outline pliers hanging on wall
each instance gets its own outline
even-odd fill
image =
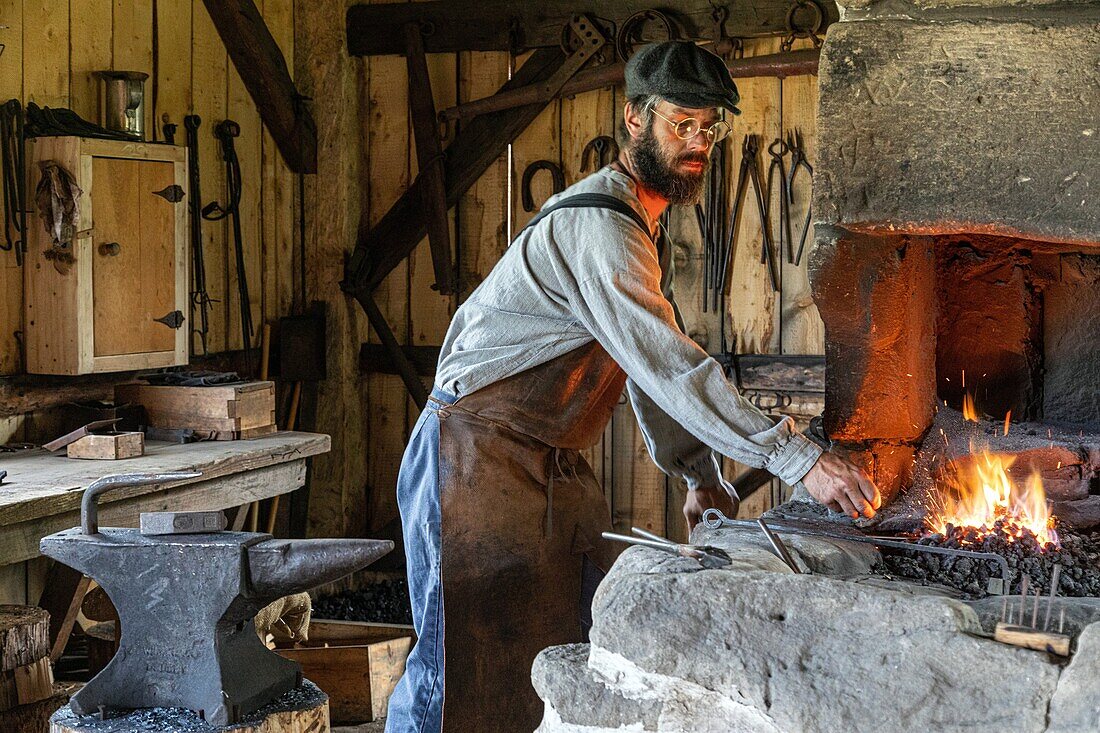
[[[767,201],[769,212],[773,201],[777,172],[779,190],[778,251],[781,257],[785,251],[789,263],[793,263],[795,255],[791,234],[790,219],[790,200],[786,183],[787,176],[785,164],[783,158],[789,153],[789,145],[780,137],[773,141],[768,148],[768,153],[771,158],[767,176]]]
[[[811,218],[812,185],[813,167],[807,160],[801,132],[796,130],[788,133],[786,144],[792,155],[791,167],[787,175],[787,198],[790,203],[794,201],[793,192],[794,182],[799,168],[803,168],[810,180],[810,185],[807,191],[807,205],[797,251],[792,262],[796,266],[800,265]]]
[[[758,154],[760,147],[760,141],[758,136],[754,134],[746,135],[742,151],[742,166],[747,164],[749,176],[753,186],[758,210],[762,241],[761,257],[760,262],[767,265],[773,291],[780,292],[781,288],[776,264],[768,219],[767,203],[765,199],[766,191],[762,185],[758,159]]]

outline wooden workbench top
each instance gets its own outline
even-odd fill
[[[252,440],[214,441],[180,444],[152,441],[146,443],[146,454],[140,457],[113,461],[69,459],[63,453],[56,455],[39,448],[7,454],[0,452],[0,469],[9,472],[0,488],[0,526],[13,524],[78,510],[84,487],[104,476],[125,473],[157,473],[183,471],[200,471],[204,476],[187,481],[117,489],[106,493],[101,501],[105,503],[161,491],[169,488],[289,462],[328,452],[330,448],[330,436],[322,434],[284,431]]]

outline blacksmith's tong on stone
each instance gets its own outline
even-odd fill
[[[616,140],[612,137],[607,135],[601,135],[594,138],[587,143],[582,151],[581,160],[581,171],[586,172],[590,170],[593,156],[596,157],[597,169],[612,163],[619,156],[619,147]]]
[[[1002,576],[998,587],[997,579],[991,578],[988,592],[992,595],[998,595],[1007,592],[1010,573],[1008,562],[1004,557],[995,553],[974,551],[920,544],[911,542],[853,533],[826,531],[790,520],[776,521],[771,519],[767,526],[771,530],[788,534],[868,544],[884,549],[919,552],[951,556],[964,557],[994,562],[1001,568]],[[701,520],[704,526],[710,529],[717,529],[721,527],[756,528],[764,529],[762,523],[728,518],[719,509],[711,508],[704,512]]]
[[[389,540],[351,539],[275,540],[269,534],[223,531],[193,534],[144,535],[136,528],[99,528],[96,513],[96,497],[111,488],[185,480],[201,474],[191,473],[109,476],[90,485],[83,495],[81,525],[41,539],[41,552],[97,580],[117,607],[122,631],[119,649],[108,665],[71,698],[71,707],[78,716],[111,709],[178,707],[195,711],[214,727],[233,723],[302,683],[301,666],[268,650],[255,631],[253,617],[272,601],[337,579],[367,565],[393,549]]]
[[[786,144],[792,155],[791,167],[787,175],[787,197],[789,204],[793,204],[794,199],[793,192],[794,181],[797,173],[800,168],[804,169],[810,182],[806,191],[807,199],[806,211],[799,240],[798,248],[792,263],[796,266],[800,265],[811,218],[812,183],[813,166],[807,161],[801,131],[788,132]]]
[[[637,536],[630,536],[609,532],[602,533],[603,538],[633,544],[641,545],[664,551],[671,554],[696,560],[703,568],[712,569],[728,566],[731,562],[731,558],[723,549],[711,546],[680,544],[633,526],[632,530]]]
[[[531,190],[532,179],[541,170],[546,170],[551,173],[553,185],[553,193],[559,193],[565,189],[565,176],[560,166],[548,160],[537,160],[528,165],[522,174],[521,187],[521,196],[524,212],[534,212],[536,207]]]

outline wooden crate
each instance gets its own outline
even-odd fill
[[[53,160],[73,175],[82,191],[79,200],[79,222],[70,247],[71,263],[49,258],[52,240],[36,210],[28,213],[27,251],[24,265],[26,369],[29,373],[70,375],[143,369],[187,364],[190,323],[188,268],[186,147],[73,137],[43,137],[26,141],[28,205],[35,206],[33,193],[42,175],[37,162]],[[157,321],[176,312],[186,320],[176,326]],[[184,194],[179,201],[172,191]]]
[[[404,672],[405,662],[414,642],[414,632],[412,626],[324,620],[312,620],[309,629],[309,641],[291,648],[276,648],[278,653],[301,664],[305,676],[329,695],[330,712],[332,724],[368,722],[385,717],[389,698],[398,680]]]
[[[251,437],[275,431],[275,398],[274,383],[270,381],[254,381],[236,384],[207,387],[161,386],[136,383],[117,385],[115,389],[115,404],[132,403],[144,406],[150,427],[186,429],[234,434],[238,437]]]

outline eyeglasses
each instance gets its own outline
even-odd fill
[[[724,120],[719,120],[706,129],[702,129],[699,120],[690,116],[677,122],[658,112],[655,108],[650,108],[653,113],[670,124],[673,128],[675,135],[682,140],[689,140],[699,133],[703,133],[710,144],[714,144],[726,138],[732,130],[731,124]]]

